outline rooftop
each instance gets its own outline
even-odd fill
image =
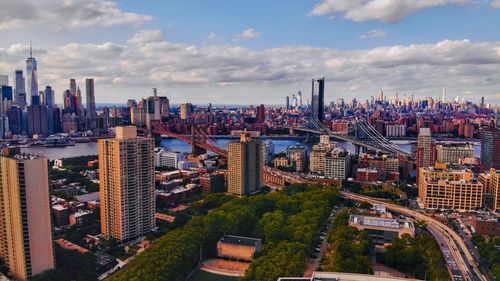
[[[261,243],[261,239],[246,237],[237,236],[229,235],[224,235],[219,241],[219,242],[233,244],[248,246],[255,246]]]
[[[351,223],[361,225],[377,227],[397,229],[406,228],[413,228],[413,223],[408,220],[404,220],[384,218],[366,216],[356,215],[351,215],[349,221]]]

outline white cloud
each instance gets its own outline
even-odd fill
[[[496,9],[500,8],[500,0],[492,0],[490,4],[491,7],[495,9]]]
[[[360,36],[361,39],[376,38],[384,37],[387,36],[387,33],[382,30],[378,29],[373,29]]]
[[[141,30],[135,33],[127,42],[135,44],[145,44],[153,42],[160,42],[164,40],[164,34],[162,30],[160,29],[150,29],[146,30]]]
[[[258,37],[262,34],[261,32],[257,32],[255,29],[251,28],[252,29],[247,29],[243,31],[243,32],[236,36],[236,40],[250,40],[254,39]]]
[[[16,28],[27,28],[36,25],[47,25],[50,29],[59,31],[64,30],[80,29],[96,27],[103,27],[126,24],[135,25],[144,23],[152,20],[151,16],[142,15],[121,10],[116,2],[109,0],[5,0],[1,3],[0,16],[0,30],[4,30]]]
[[[309,15],[314,16],[320,16],[332,14],[342,14],[347,19],[355,21],[382,20],[380,21],[393,22],[398,21],[411,14],[425,9],[450,4],[465,4],[471,0],[321,0],[321,2],[315,5],[312,11],[310,11]]]
[[[312,77],[326,77],[327,99],[356,97],[360,100],[375,94],[381,85],[388,94],[399,92],[403,95],[425,96],[439,94],[442,87],[446,87],[450,95],[461,95],[467,92],[486,97],[487,101],[500,103],[497,93],[500,86],[500,42],[473,43],[467,40],[454,41],[446,40],[433,44],[400,45],[363,50],[346,51],[328,48],[302,47],[283,47],[256,51],[238,46],[213,44],[201,46],[168,42],[164,40],[140,44],[130,43],[123,45],[110,42],[102,44],[85,44],[73,43],[45,50],[38,49],[35,53],[39,63],[39,79],[42,86],[49,84],[55,87],[58,101],[61,94],[68,86],[68,78],[75,78],[80,82],[86,77],[94,77],[96,81],[96,98],[98,102],[123,102],[129,98],[138,98],[149,95],[150,88],[155,87],[162,92],[167,92],[173,102],[185,102],[187,97],[194,102],[231,103],[280,103],[288,93],[303,89],[306,94]],[[0,73],[12,73],[15,68],[24,68],[28,45],[16,44],[5,48],[0,48]]]
[[[207,37],[205,41],[203,42],[206,44],[210,44],[214,43],[217,39],[217,35],[213,32],[211,32]]]

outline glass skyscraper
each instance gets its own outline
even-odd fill
[[[37,105],[39,101],[38,83],[37,76],[37,63],[35,58],[33,58],[32,53],[31,42],[30,44],[30,56],[27,58],[26,63],[27,86],[27,95],[29,99],[29,103],[32,105]]]

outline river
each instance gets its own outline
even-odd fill
[[[90,143],[77,143],[73,146],[61,147],[54,147],[32,146],[28,148],[22,148],[22,151],[28,153],[45,156],[51,160],[86,155],[97,155],[97,143],[92,142]],[[162,139],[161,146],[173,151],[186,152],[192,151],[190,145],[180,140],[168,138],[170,139]],[[271,141],[274,143],[276,153],[284,151],[288,147],[294,145],[302,145],[309,148],[312,146],[304,141],[304,140],[275,139]],[[229,142],[235,141],[235,139],[221,139],[216,139],[216,141],[222,148],[227,148]],[[337,144],[352,152],[354,151],[354,147],[351,143],[341,142]],[[398,146],[407,151],[412,151],[412,144],[398,144]],[[480,157],[480,145],[474,145],[474,156],[478,158]]]

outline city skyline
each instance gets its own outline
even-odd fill
[[[438,96],[444,86],[450,98],[460,97],[477,103],[482,95],[487,103],[498,104],[500,100],[499,83],[500,57],[498,35],[491,26],[500,25],[498,1],[440,1],[422,4],[395,4],[397,9],[385,9],[376,1],[362,1],[348,5],[342,0],[325,0],[321,1],[298,1],[292,5],[285,5],[280,1],[273,3],[224,3],[220,5],[199,2],[158,4],[150,2],[140,6],[130,1],[75,2],[63,4],[61,9],[53,9],[38,2],[8,1],[0,25],[0,34],[4,39],[0,45],[0,74],[8,74],[12,82],[15,69],[25,70],[25,62],[29,54],[29,40],[33,40],[33,55],[38,61],[39,89],[51,84],[55,91],[55,101],[60,105],[68,79],[75,78],[81,87],[85,78],[95,78],[95,103],[117,103],[129,98],[149,97],[153,87],[176,104],[191,102],[195,104],[256,104],[255,100],[260,98],[266,104],[283,104],[285,96],[302,91],[307,99],[311,77],[325,77],[328,85],[325,89],[325,102],[342,97],[347,99],[355,97],[362,101],[376,95],[381,87],[390,98],[396,94],[419,97]],[[41,17],[42,12],[46,12],[49,16]],[[20,4],[25,10],[19,13]]]

